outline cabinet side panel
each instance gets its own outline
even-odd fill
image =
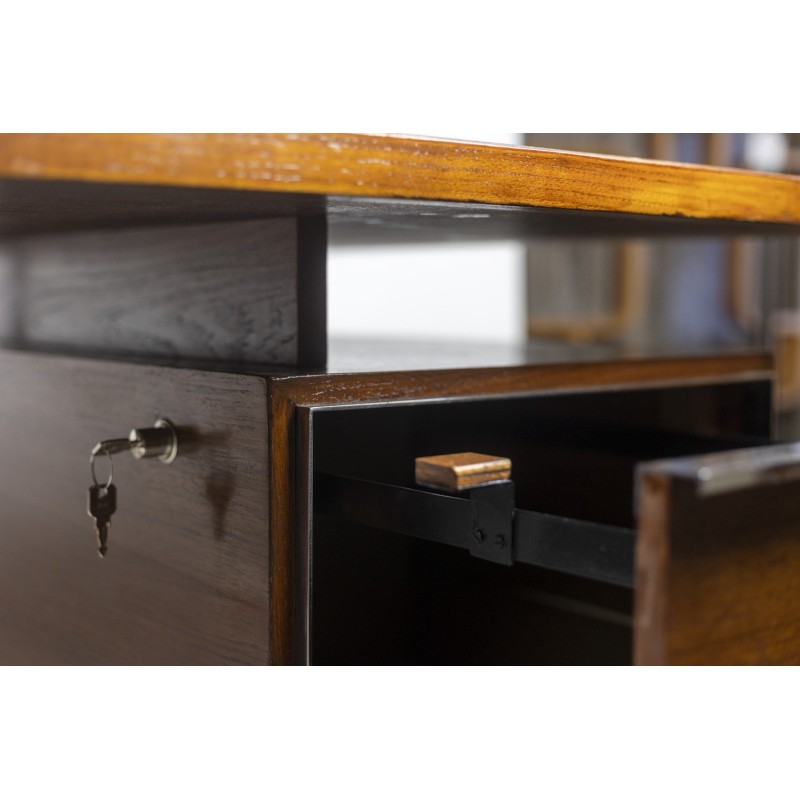
[[[264,379],[225,374],[7,353],[0,357],[0,662],[30,664],[204,664],[269,662],[269,576],[266,388]],[[86,512],[90,449],[101,439],[124,437],[132,427],[151,426],[158,415],[169,418],[179,430],[179,454],[170,466],[155,459],[136,460],[127,452],[114,456],[114,482],[117,487],[117,511],[112,517],[106,559],[98,559],[92,521]],[[107,475],[106,459],[97,460],[98,479]]]
[[[291,218],[31,236],[10,241],[0,246],[0,281],[5,299],[0,306],[0,338],[36,350],[117,355],[178,357],[210,360],[292,364],[297,363],[301,349],[316,354],[324,347],[324,330],[303,326],[323,342],[299,344],[300,318],[313,313],[299,305],[298,251],[315,237],[298,235],[298,221]],[[324,283],[303,282],[303,305],[324,306]],[[318,247],[303,263],[318,257]]]

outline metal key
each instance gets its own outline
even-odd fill
[[[164,418],[158,418],[152,428],[132,429],[127,438],[101,440],[91,451],[90,458],[91,477],[93,485],[89,488],[87,503],[87,513],[95,521],[99,557],[104,557],[107,552],[108,531],[112,515],[116,510],[116,488],[113,483],[114,472],[112,455],[128,451],[137,459],[157,457],[163,462],[169,464],[175,460],[178,450],[178,433],[170,421]],[[104,483],[97,478],[95,461],[98,456],[106,456],[108,460],[108,476]]]
[[[99,557],[104,557],[107,551],[107,543],[108,531],[111,517],[116,509],[116,487],[110,482],[106,485],[94,485],[90,487],[88,495],[87,510],[88,515],[94,519],[96,528]]]
[[[124,439],[110,439],[99,442],[91,451],[91,455],[95,456],[102,453],[106,454],[110,456],[122,452],[131,450],[137,443],[129,438]]]

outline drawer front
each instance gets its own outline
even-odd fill
[[[254,377],[3,352],[0,361],[0,662],[31,664],[200,664],[269,662],[267,413],[265,380]],[[124,437],[132,427],[151,426],[158,415],[172,420],[179,432],[179,456],[169,466],[156,459],[136,460],[128,452],[114,456],[114,482],[117,487],[117,510],[111,521],[106,559],[98,559],[93,524],[86,512],[90,449],[101,439]],[[107,458],[97,459],[98,479],[107,475]]]
[[[670,460],[643,465],[639,473],[639,516],[636,559],[635,657],[638,664],[800,664],[800,445],[777,445],[703,457]]]

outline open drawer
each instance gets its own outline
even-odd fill
[[[785,444],[713,454],[709,456],[649,462],[638,469],[638,528],[636,536],[635,659],[640,664],[800,664],[800,444]]]
[[[313,521],[309,543],[309,642],[311,663],[615,663],[668,664],[800,663],[800,447],[769,442],[768,386],[740,384],[521,398],[320,409],[313,413]],[[513,551],[511,560],[479,558],[470,543],[477,512],[468,495],[415,486],[414,458],[462,450],[510,457],[515,485]]]

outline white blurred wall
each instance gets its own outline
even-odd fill
[[[398,339],[516,343],[525,340],[525,302],[524,245],[516,242],[472,242],[414,245],[330,247],[328,262],[328,326],[331,337],[360,337],[372,339]],[[475,141],[522,144],[522,134],[426,133],[431,136]]]

